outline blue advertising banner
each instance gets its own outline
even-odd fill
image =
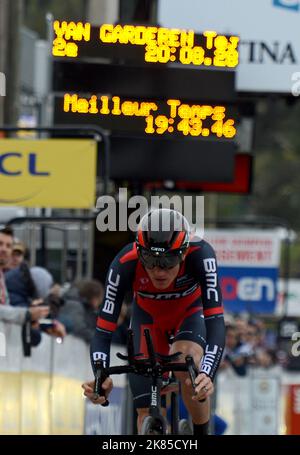
[[[278,268],[242,267],[219,267],[219,274],[224,306],[226,310],[235,313],[239,313],[245,311],[249,313],[274,313],[276,304],[276,294],[278,274]]]
[[[277,291],[277,287],[279,275],[280,253],[280,239],[279,232],[275,230],[225,230],[220,229],[216,230],[205,230],[205,239],[214,247],[217,257],[220,282],[225,310],[234,313],[246,312],[251,313],[274,313],[276,308],[278,295]]]

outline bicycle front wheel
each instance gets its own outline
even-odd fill
[[[141,430],[141,435],[162,435],[166,434],[166,423],[164,419],[162,418],[156,418],[149,416],[148,416],[144,419]]]
[[[179,435],[193,435],[193,431],[187,419],[181,419],[178,424],[178,431]]]

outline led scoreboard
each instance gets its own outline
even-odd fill
[[[53,26],[54,36],[52,50],[53,61],[54,124],[85,124],[98,125],[111,132],[111,178],[131,180],[152,181],[156,179],[216,182],[231,182],[234,172],[238,115],[236,107],[235,72],[239,59],[238,47],[239,37],[232,35],[220,35],[215,31],[207,30],[202,33],[196,33],[192,30],[172,29],[155,26],[120,24],[105,24],[96,27],[89,23],[54,21]],[[158,160],[161,165],[153,165]]]
[[[213,31],[206,31],[202,34],[197,34],[192,30],[171,29],[159,27],[147,26],[103,24],[99,27],[92,27],[90,23],[78,23],[62,21],[55,21],[53,25],[55,36],[52,49],[52,55],[57,58],[62,57],[76,58],[91,57],[104,57],[110,54],[113,58],[118,56],[122,58],[127,51],[124,47],[135,48],[137,58],[142,55],[146,63],[163,63],[175,62],[185,65],[206,66],[235,68],[238,64],[238,46],[239,38],[235,36],[228,36],[220,35]]]
[[[236,135],[235,121],[233,117],[237,114],[233,110],[223,105],[199,104],[187,103],[177,99],[171,99],[156,101],[146,100],[130,100],[117,96],[99,95],[83,96],[75,93],[71,94],[67,93],[62,97],[57,97],[55,103],[55,118],[61,123],[70,123],[71,119],[73,123],[83,124],[100,122],[103,127],[109,129],[113,132],[121,131],[124,133],[143,132],[150,137],[154,135],[181,137],[187,136],[196,137],[210,137],[226,139],[233,139]]]

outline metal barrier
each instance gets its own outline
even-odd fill
[[[17,237],[23,239],[30,252],[30,262],[32,266],[36,264],[36,259],[37,249],[50,251],[61,250],[61,259],[59,268],[61,272],[60,282],[71,281],[78,279],[86,278],[91,279],[93,275],[94,241],[94,235],[95,217],[91,215],[83,216],[32,216],[20,217],[11,219],[8,223],[13,226]],[[76,275],[71,278],[67,276],[67,258],[68,249],[76,250]],[[84,252],[86,259],[86,269],[84,274],[83,272]],[[51,268],[45,260],[41,265],[51,270]],[[47,229],[49,235],[42,237],[43,229]],[[44,253],[44,260],[46,255]]]
[[[32,350],[32,356],[28,358],[23,357],[21,334],[21,326],[0,322],[0,434],[32,434],[37,435],[72,434],[101,434],[105,435],[122,434],[131,434],[133,412],[125,375],[113,377],[114,386],[110,399],[110,406],[106,408],[95,406],[83,398],[81,386],[83,381],[93,378],[89,357],[89,346],[81,340],[69,335],[59,344],[56,339],[44,334],[40,345]],[[266,368],[251,368],[246,377],[239,377],[230,369],[220,372],[217,381],[217,396],[216,413],[228,423],[226,434],[242,435],[293,434],[300,434],[300,373],[283,371],[280,367]],[[121,361],[115,357],[117,351],[124,352],[124,347],[113,345],[111,352],[112,365]]]
[[[297,407],[297,396],[299,399],[300,389],[300,373],[289,372],[284,370],[280,367],[273,367],[268,369],[262,368],[250,368],[246,377],[239,377],[230,369],[220,372],[217,379],[218,391],[216,413],[226,421],[228,425],[227,430],[225,434],[232,435],[269,435],[292,434],[300,434],[300,406]],[[291,393],[296,388],[297,394],[293,402],[289,402]]]
[[[23,357],[21,334],[21,326],[0,322],[0,329],[1,339],[5,341],[6,347],[5,356],[0,356],[0,434],[40,435],[108,434],[121,433],[124,423],[120,417],[122,404],[125,402],[126,378],[114,379],[115,386],[111,396],[111,405],[108,410],[94,405],[92,410],[83,396],[81,386],[82,382],[93,378],[89,357],[89,346],[78,338],[69,335],[60,343],[54,338],[44,334],[40,345],[32,349],[32,356],[28,358]],[[112,362],[115,357],[113,353],[121,348],[112,346]]]

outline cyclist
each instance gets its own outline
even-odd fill
[[[191,236],[189,224],[184,216],[175,210],[163,209],[155,209],[144,215],[138,227],[136,241],[123,248],[113,261],[108,272],[104,300],[100,308],[96,332],[91,344],[91,362],[101,359],[108,365],[112,334],[117,326],[117,322],[125,292],[132,288],[134,295],[131,324],[134,334],[135,352],[147,353],[143,332],[145,328],[149,328],[154,343],[155,351],[165,355],[182,351],[182,362],[187,354],[193,356],[196,365],[200,365],[200,372],[195,381],[197,385],[194,392],[187,372],[175,373],[181,384],[181,391],[184,402],[192,418],[195,436],[208,434],[210,411],[209,397],[214,391],[213,381],[223,353],[225,338],[222,298],[218,280],[216,259],[214,251],[210,244],[203,239]],[[150,402],[150,379],[131,374],[129,380],[138,417],[138,430],[140,431],[143,419],[147,416]],[[83,385],[85,395],[95,403],[101,404],[106,400],[102,397],[94,400],[93,388],[94,382],[88,382]],[[112,388],[112,380],[108,377],[103,384],[107,397]],[[170,349],[167,335],[172,333],[174,338]]]

